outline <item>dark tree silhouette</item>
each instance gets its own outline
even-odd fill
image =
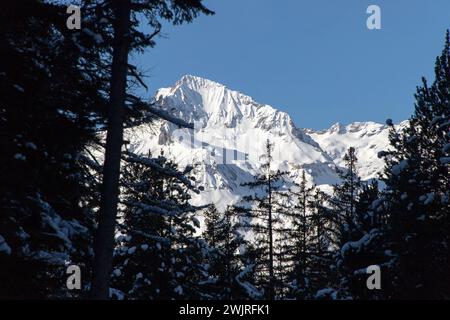
[[[184,22],[189,22],[200,13],[212,14],[201,4],[201,0],[187,1],[150,0],[137,3],[133,3],[129,0],[118,0],[110,3],[113,16],[112,24],[113,28],[110,102],[108,117],[108,123],[103,174],[101,205],[98,227],[95,238],[94,248],[95,252],[94,272],[91,293],[92,299],[107,299],[109,292],[109,281],[112,264],[112,259],[114,240],[115,224],[119,191],[120,159],[123,140],[123,117],[125,104],[127,96],[127,77],[129,70],[141,84],[142,80],[136,73],[136,68],[128,65],[128,55],[132,49],[142,49],[153,44],[152,39],[154,35],[158,33],[161,27],[160,19],[166,19],[176,24],[180,24]],[[155,29],[155,33],[151,35],[147,35],[138,31],[139,24],[136,18],[137,13],[147,17],[150,23]],[[134,99],[135,104],[142,104],[138,99]],[[103,9],[100,4],[99,9]]]

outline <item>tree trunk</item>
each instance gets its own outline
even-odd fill
[[[103,173],[103,177],[100,212],[97,230],[94,241],[94,271],[91,289],[91,299],[109,299],[109,283],[113,256],[115,227],[119,192],[120,160],[123,141],[123,124],[124,110],[127,82],[127,74],[128,56],[130,44],[129,34],[130,26],[130,0],[118,0],[113,2],[115,14],[113,26],[114,30],[114,35],[110,97],[110,104],[108,112],[108,125]]]
[[[272,222],[272,193],[271,186],[270,165],[269,168],[269,177],[268,184],[269,192],[268,190],[269,196],[269,210],[268,214],[269,248],[269,298],[270,300],[274,300],[274,278],[273,257],[273,243]]]

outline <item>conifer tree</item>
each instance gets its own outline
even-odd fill
[[[132,96],[128,90],[128,74],[130,73],[139,83],[143,83],[135,67],[128,64],[128,56],[131,52],[142,50],[147,47],[155,45],[153,38],[161,31],[161,20],[167,20],[175,25],[191,21],[201,13],[212,14],[212,12],[202,5],[201,0],[190,1],[150,0],[134,3],[130,0],[120,0],[98,4],[97,9],[104,14],[104,19],[112,25],[113,33],[110,41],[112,56],[110,69],[111,73],[109,97],[108,119],[103,174],[101,202],[98,227],[96,233],[94,245],[95,255],[93,280],[91,287],[91,298],[96,299],[107,299],[109,290],[109,275],[111,271],[114,240],[115,224],[117,216],[117,206],[119,194],[119,185],[121,150],[123,143],[123,129],[125,105],[128,101],[130,107],[136,105],[140,106],[144,104],[141,99]],[[148,35],[142,31],[138,18],[146,18],[149,24],[155,31]]]
[[[330,288],[334,280],[336,271],[333,267],[332,262],[332,249],[334,240],[333,217],[333,212],[330,208],[329,202],[329,196],[317,188],[313,192],[312,198],[308,204],[310,215],[309,223],[310,235],[307,249],[309,261],[306,270],[308,275],[305,290],[307,299],[314,299],[319,298],[315,295],[321,290]]]
[[[362,182],[357,172],[357,159],[355,149],[350,147],[344,157],[345,169],[338,169],[338,173],[342,183],[333,186],[333,195],[329,200],[333,213],[333,221],[336,234],[336,239],[338,246],[350,239],[354,238],[353,232],[357,229],[356,223],[357,224],[355,212],[356,204],[358,201],[362,186]]]
[[[378,212],[374,211],[372,205],[379,195],[377,182],[367,183],[361,181],[357,171],[357,160],[354,148],[349,148],[344,158],[346,165],[344,169],[338,171],[342,182],[333,187],[333,194],[329,200],[331,213],[330,225],[333,231],[332,238],[334,245],[334,254],[332,268],[335,277],[330,277],[332,285],[336,290],[336,298],[342,299],[353,298],[374,298],[374,292],[369,291],[366,286],[366,270],[368,266],[382,261],[383,256],[381,247],[382,227]]]
[[[388,229],[386,242],[391,258],[387,275],[391,284],[387,290],[388,297],[403,298],[428,298],[441,299],[450,297],[450,277],[448,271],[450,258],[449,249],[449,214],[450,210],[449,197],[449,149],[450,81],[450,55],[449,32],[447,31],[444,49],[440,57],[436,58],[435,71],[435,79],[431,86],[423,77],[421,87],[418,87],[415,96],[415,111],[403,132],[397,133],[391,120],[386,121],[391,128],[390,138],[391,149],[381,154],[387,162],[384,179],[386,189],[383,195],[383,201],[378,203],[378,209],[386,212]]]
[[[244,204],[248,204],[248,207],[243,206],[239,209],[246,213],[246,221],[251,224],[246,226],[251,230],[261,255],[261,263],[257,267],[257,272],[260,277],[260,284],[265,290],[266,298],[274,300],[275,296],[275,282],[276,282],[274,269],[275,259],[274,245],[280,225],[280,218],[286,209],[284,200],[285,198],[281,193],[285,187],[283,178],[286,173],[278,171],[274,172],[271,168],[272,160],[272,152],[273,146],[268,139],[265,144],[265,153],[262,158],[261,173],[255,177],[254,181],[243,184],[255,190],[254,195],[245,196],[243,199]]]
[[[253,285],[247,280],[245,288],[242,284],[243,279],[241,279],[241,283],[236,279],[244,270],[247,266],[242,251],[247,247],[247,243],[240,231],[240,225],[238,222],[238,217],[233,207],[229,207],[222,213],[218,212],[215,206],[211,206],[205,213],[205,229],[203,233],[203,237],[209,245],[211,250],[208,255],[207,260],[209,267],[209,274],[213,281],[211,283],[211,290],[214,292],[217,299],[246,299],[250,298],[246,288]]]
[[[19,298],[77,297],[80,291],[69,293],[65,285],[67,264],[77,264],[88,280],[94,210],[86,205],[91,199],[95,184],[90,177],[83,153],[86,145],[97,140],[95,134],[96,128],[104,123],[104,111],[106,107],[104,80],[108,75],[102,70],[104,49],[101,40],[80,32],[77,37],[66,26],[66,6],[55,2],[35,1],[16,1],[3,4],[0,14],[0,44],[2,55],[0,70],[0,147],[2,151],[0,181],[0,291],[0,297]],[[87,9],[84,27],[90,30],[96,30],[96,25],[89,19],[93,15]]]
[[[187,202],[190,198],[188,191],[195,190],[187,177],[190,169],[182,172],[178,170],[176,165],[162,156],[155,158],[139,156],[129,152],[124,158],[126,164],[123,171],[122,183],[123,193],[121,200],[123,207],[122,222],[115,252],[115,266],[113,273],[114,294],[116,298],[133,299],[196,299],[211,298],[210,293],[204,289],[202,283],[206,283],[208,277],[207,268],[203,262],[208,249],[206,243],[195,235],[199,222],[195,216],[198,208],[192,206]]]
[[[300,183],[290,190],[289,195],[292,199],[291,206],[292,209],[288,212],[287,216],[290,223],[284,233],[288,239],[288,243],[286,247],[285,254],[290,261],[290,269],[287,278],[289,285],[290,296],[297,298],[305,298],[305,296],[309,282],[308,277],[309,249],[311,238],[311,214],[309,206],[313,198],[313,187],[308,187],[305,173],[303,170]]]
[[[340,298],[365,299],[378,299],[383,297],[383,293],[378,290],[368,290],[366,282],[368,276],[367,272],[367,268],[372,265],[381,265],[387,261],[383,248],[383,237],[386,226],[379,212],[374,209],[373,203],[378,200],[379,194],[377,182],[374,181],[370,183],[363,183],[359,192],[351,228],[348,233],[352,237],[340,240],[334,257],[337,275],[337,284]]]
[[[339,275],[339,262],[336,256],[342,246],[358,237],[358,223],[355,212],[356,206],[362,186],[362,183],[357,173],[357,163],[356,150],[351,146],[344,156],[345,168],[341,169],[337,169],[341,182],[333,186],[333,193],[330,197],[320,193],[316,194],[315,204],[317,213],[312,216],[316,228],[317,250],[314,256],[315,263],[317,264],[314,268],[317,273],[323,275],[327,279],[325,283],[316,277],[314,280],[321,286],[327,285],[315,293],[317,298],[331,297],[334,299],[344,298],[347,293],[337,289],[346,285],[346,283],[341,284]],[[316,202],[321,198],[326,198],[326,205]]]

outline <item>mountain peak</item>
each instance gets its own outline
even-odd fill
[[[230,89],[224,85],[215,81],[192,75],[183,75],[172,87],[159,89],[156,94],[155,99],[160,102],[161,106],[169,111],[176,116],[181,118],[186,121],[192,122],[199,121],[203,125],[232,127],[243,121],[249,125],[254,127],[277,128],[284,128],[291,123],[291,119],[287,114],[276,109],[270,106],[257,103],[250,97],[237,91]]]
[[[222,84],[212,80],[198,76],[187,74],[185,75],[184,75],[175,83],[175,87],[180,86],[185,86],[189,88],[194,90],[198,90],[200,88],[211,88],[216,87],[225,88],[225,85]]]
[[[331,190],[331,186],[339,181],[335,168],[346,166],[342,159],[349,147],[356,147],[359,163],[359,172],[363,180],[376,178],[384,165],[383,161],[377,157],[379,151],[389,147],[388,130],[386,126],[372,122],[356,122],[346,125],[337,123],[327,130],[318,131],[297,128],[287,113],[278,110],[268,105],[255,102],[252,98],[212,80],[192,75],[184,75],[172,86],[158,90],[155,99],[160,107],[176,117],[201,126],[200,130],[188,130],[181,140],[178,126],[162,121],[153,121],[127,131],[127,137],[136,152],[157,154],[163,150],[165,155],[178,163],[181,167],[199,163],[194,173],[197,181],[208,191],[199,195],[193,195],[192,203],[201,205],[213,202],[217,204],[228,204],[237,200],[249,190],[242,186],[256,172],[261,171],[261,157],[265,152],[265,143],[268,139],[273,143],[272,162],[272,170],[290,171],[289,180],[298,182],[304,172],[310,182],[320,186],[324,191]]]
[[[342,132],[346,129],[345,128],[340,122],[337,122],[331,126],[328,130],[329,132],[336,133],[344,133]]]

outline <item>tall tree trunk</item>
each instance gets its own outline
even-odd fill
[[[273,255],[273,249],[272,216],[272,194],[271,185],[270,164],[269,166],[269,177],[268,181],[269,205],[268,219],[269,243],[269,299],[272,300],[274,299],[274,278]]]
[[[110,101],[108,113],[108,125],[103,173],[100,215],[97,230],[94,241],[94,271],[91,292],[91,299],[109,299],[109,285],[114,245],[114,237],[119,191],[120,161],[123,138],[123,121],[127,82],[127,74],[128,56],[130,45],[129,33],[130,27],[130,0],[113,0],[115,18],[113,24],[114,32]]]

